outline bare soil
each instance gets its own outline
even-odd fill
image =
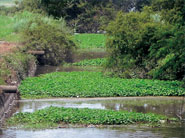
[[[4,54],[8,53],[13,52],[13,51],[17,46],[17,44],[16,43],[12,43],[3,41],[0,41],[0,54]]]

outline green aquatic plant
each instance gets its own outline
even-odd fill
[[[162,81],[158,80],[138,79],[129,79],[113,78],[105,76],[100,72],[55,72],[48,74],[42,75],[38,77],[31,77],[24,80],[21,84],[19,88],[20,93],[22,98],[37,98],[60,97],[110,97],[131,96],[185,96],[185,88],[181,87],[182,82],[178,81]]]
[[[17,125],[15,126],[30,127],[48,127],[60,125],[64,124],[68,124],[89,125],[91,124],[96,125],[122,125],[135,124],[139,124],[154,123],[161,124],[161,120],[172,120],[172,118],[167,118],[167,117],[150,113],[145,114],[143,113],[130,112],[126,111],[120,111],[106,110],[94,109],[82,108],[84,109],[74,108],[54,107],[50,107],[36,111],[32,113],[20,113],[16,114],[11,118],[9,119],[7,123],[12,126]]]
[[[105,65],[103,64],[107,61],[106,60],[105,58],[98,58],[94,59],[86,59],[79,62],[74,63],[71,65],[78,66],[100,66]]]

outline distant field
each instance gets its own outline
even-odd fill
[[[105,64],[106,60],[105,58],[98,58],[94,59],[86,59],[79,62],[74,63],[71,65],[80,66],[101,66]]]
[[[105,43],[106,37],[104,34],[76,34],[75,36],[74,34],[74,39],[79,46],[79,47],[83,49],[88,48],[103,48],[105,47]]]

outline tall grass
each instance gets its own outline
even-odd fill
[[[20,12],[14,15],[16,16],[13,17],[14,23],[14,30],[15,32],[19,32],[25,29],[27,24],[31,22],[32,22],[33,26],[32,27],[37,24],[34,24],[34,22],[38,19],[40,19],[45,23],[52,25],[58,26],[58,28],[62,28],[64,34],[65,33],[71,33],[70,29],[66,26],[66,23],[64,19],[62,18],[58,20],[56,20],[52,17],[50,17],[40,14],[30,12],[26,11],[22,11],[24,12]]]
[[[21,32],[25,29],[28,24],[28,23],[32,23],[32,27],[33,27],[37,24],[35,23],[37,19],[40,19],[46,23],[52,25],[58,26],[58,28],[62,28],[61,30],[64,32],[61,32],[67,34],[73,32],[66,26],[66,22],[62,18],[58,20],[56,20],[51,17],[46,16],[39,14],[33,13],[26,11],[22,11],[24,12],[19,12],[15,14],[15,15],[11,17],[12,16],[4,16],[0,15],[0,40],[11,41],[16,41],[16,42],[22,38],[21,36]]]

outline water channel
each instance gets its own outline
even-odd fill
[[[181,97],[182,98],[174,97],[128,97],[122,98],[91,98],[87,99],[83,98],[76,98],[52,99],[30,100],[19,100],[19,107],[17,112],[31,112],[51,106],[54,106],[70,108],[82,108],[101,109],[124,110],[140,112],[147,113],[156,113],[166,115],[172,117],[180,117],[185,120],[185,99]],[[85,138],[87,137],[92,138],[133,138],[137,137],[142,138],[149,138],[147,137],[156,138],[185,138],[185,125],[183,122],[181,125],[175,126],[160,127],[158,128],[144,127],[126,126],[118,127],[92,128],[62,128],[58,129],[36,130],[37,131],[31,130],[27,130],[7,129],[3,130],[0,135],[0,138],[43,138],[59,138],[57,137],[68,138],[74,137]]]
[[[21,112],[33,112],[37,110],[52,106],[71,108],[83,108],[100,109],[107,110],[105,109],[118,110],[123,110],[139,112],[148,113],[154,113],[164,115],[171,117],[177,117],[185,121],[185,97],[122,97],[120,98],[71,98],[51,99],[29,100],[18,100],[18,107],[16,113]],[[157,128],[157,127],[151,128],[153,127],[125,126],[117,126],[98,128],[94,127],[80,128],[61,128],[55,129],[35,130],[31,130],[17,129],[13,128],[5,129],[0,130],[0,138],[61,138],[73,138],[71,137],[78,138],[111,138],[185,138],[185,123],[182,123],[175,126],[169,125],[165,127],[161,127]],[[77,67],[62,67],[44,66],[40,66],[36,75],[58,71],[83,71],[85,68]],[[94,69],[90,68],[90,72]]]

